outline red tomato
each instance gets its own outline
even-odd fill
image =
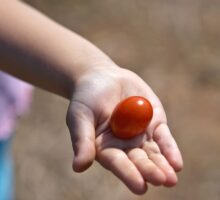
[[[131,96],[119,103],[116,107],[113,112],[110,120],[110,124],[113,134],[117,137],[123,139],[129,139],[138,135],[143,134],[146,129],[153,116],[153,109],[149,101],[143,97],[137,96]]]

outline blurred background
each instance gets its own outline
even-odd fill
[[[197,199],[202,200],[220,200],[220,194],[220,106],[220,1],[216,0],[111,0],[67,0],[63,1],[55,0],[28,0],[27,2],[57,21],[87,38],[103,50],[119,65],[134,71],[144,79],[153,89],[161,100],[167,112],[169,125],[176,140],[182,152],[185,164],[184,169],[179,175],[179,183],[175,188],[150,187],[148,193],[142,196],[137,196],[133,194],[115,177],[96,163],[84,173],[80,174],[73,173],[71,169],[72,151],[69,134],[64,120],[67,108],[67,101],[59,97],[38,89],[36,89],[31,112],[27,117],[21,120],[14,141],[14,150],[16,174],[16,200],[82,200],[113,199],[140,200],[144,199],[171,200]]]

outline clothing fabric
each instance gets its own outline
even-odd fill
[[[0,141],[0,199],[3,200],[13,200],[14,198],[14,176],[12,159],[11,148],[11,139],[9,138],[6,140],[4,140]]]
[[[5,73],[0,71],[0,140],[6,140],[6,139],[11,137],[11,135],[10,134],[14,132],[17,117],[21,116],[23,114],[28,111],[32,98],[32,90],[33,90],[32,86],[24,82]]]
[[[32,98],[32,86],[13,77],[5,73],[0,71],[0,200],[14,200],[14,182],[13,165],[11,149],[11,141],[12,133],[14,133],[17,118],[27,112],[29,108]]]

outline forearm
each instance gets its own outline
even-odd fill
[[[13,1],[3,0],[0,6],[0,68],[20,78],[40,87],[65,97],[70,98],[70,91],[78,77],[79,77],[86,71],[95,66],[104,65],[111,65],[112,61],[102,52],[96,47],[89,42],[78,35],[63,27],[32,8],[18,1]]]

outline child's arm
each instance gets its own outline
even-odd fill
[[[43,88],[56,93],[65,97],[70,98],[70,92],[76,79],[88,70],[92,70],[93,67],[108,65],[114,66],[113,62],[101,51],[87,40],[58,24],[27,5],[19,1],[14,1],[2,0],[0,7],[0,68],[14,75]]]
[[[96,47],[86,40],[67,29],[49,19],[37,11],[19,1],[14,1],[2,0],[0,6],[0,68],[33,84],[70,99],[70,104],[67,116],[67,122],[70,132],[74,151],[73,168],[76,171],[82,171],[89,167],[95,158],[103,166],[111,171],[119,178],[135,193],[140,194],[146,191],[146,181],[153,184],[170,186],[176,184],[177,180],[175,172],[182,168],[182,159],[178,148],[168,128],[164,110],[159,100],[147,84],[135,74],[119,67],[107,56]],[[134,95],[144,96],[149,99],[153,105],[154,115],[146,134],[134,139],[126,141],[120,140],[116,138],[111,134],[109,126],[109,119],[114,108],[118,102],[127,97]]]

